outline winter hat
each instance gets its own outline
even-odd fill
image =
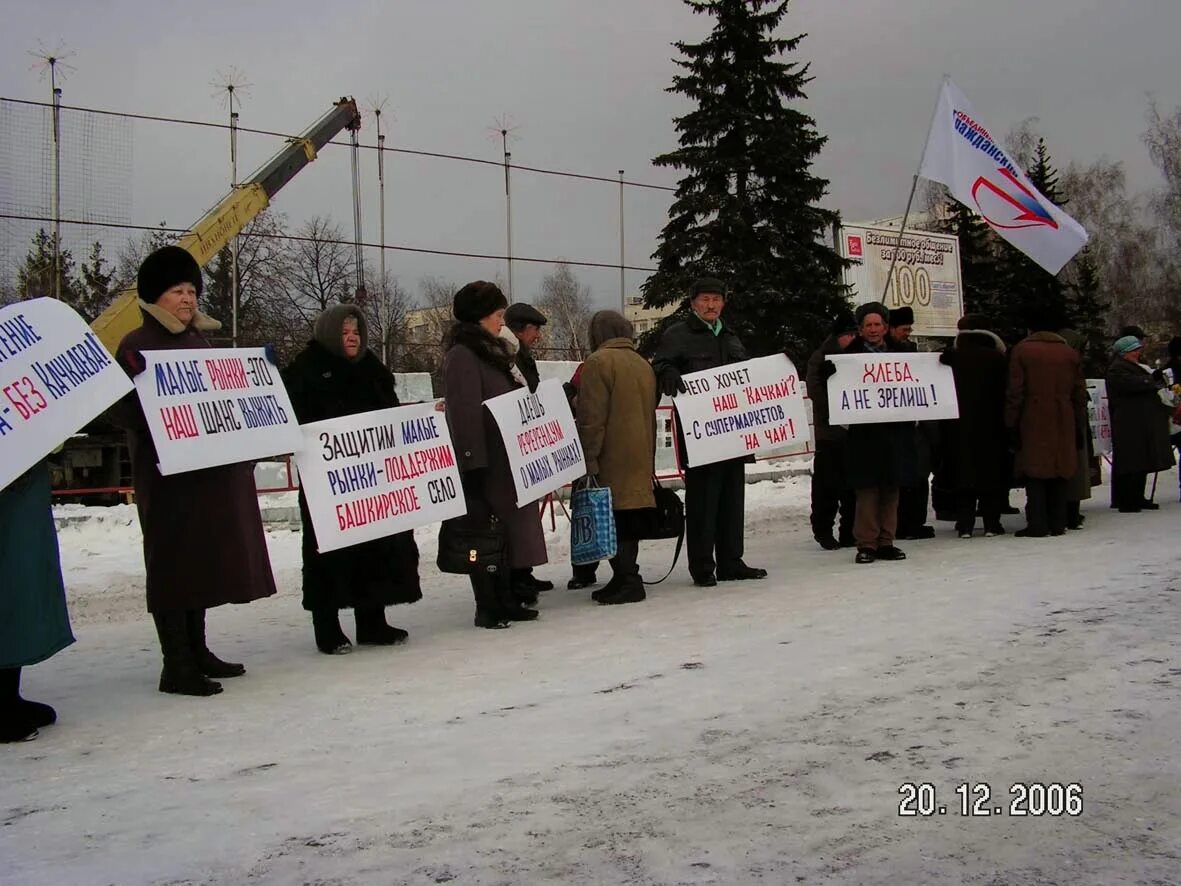
[[[834,336],[839,336],[845,334],[854,334],[857,332],[858,324],[856,319],[852,310],[846,307],[839,310],[833,319],[830,328],[830,333]]]
[[[862,325],[867,315],[872,314],[878,314],[884,323],[889,323],[890,312],[882,303],[874,301],[863,304],[858,307],[855,312],[855,318],[859,328]]]
[[[358,362],[365,356],[368,346],[368,337],[367,322],[362,311],[355,304],[337,304],[330,307],[318,316],[314,324],[313,339],[328,351],[338,357],[349,359],[353,362]],[[355,319],[360,337],[360,349],[356,357],[346,358],[342,340],[342,331],[345,320],[351,317]]]
[[[592,351],[596,350],[605,342],[614,338],[626,338],[630,340],[634,337],[634,328],[631,322],[614,310],[602,310],[595,313],[591,318],[589,325],[589,343]]]
[[[507,299],[496,284],[482,280],[469,283],[456,292],[453,302],[453,315],[457,321],[476,323],[500,309],[508,307]]]
[[[889,324],[892,327],[914,324],[914,313],[912,307],[901,307],[890,311]]]
[[[1144,329],[1137,325],[1129,325],[1121,328],[1119,333],[1119,337],[1132,336],[1142,340],[1147,337]]]
[[[523,330],[526,326],[531,324],[540,327],[547,324],[547,318],[533,306],[526,303],[515,303],[507,308],[504,318],[506,324],[513,330]]]
[[[967,313],[957,323],[957,331],[974,330],[978,330],[991,331],[991,323],[987,316],[981,313]]]
[[[725,297],[726,293],[726,287],[722,281],[713,277],[702,277],[694,281],[691,286],[689,292],[689,298],[692,299],[702,294],[717,294]]]
[[[190,283],[195,287],[198,298],[201,294],[203,287],[201,269],[194,257],[186,250],[178,246],[169,245],[157,249],[146,257],[138,269],[137,278],[137,289],[139,298],[146,303],[154,303],[169,289],[181,283]]]
[[[1117,339],[1113,345],[1113,350],[1116,355],[1124,355],[1136,351],[1141,350],[1142,346],[1141,340],[1132,335],[1126,335]]]

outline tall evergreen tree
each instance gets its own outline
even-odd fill
[[[89,257],[79,268],[80,279],[78,311],[91,323],[110,303],[119,290],[115,280],[115,268],[106,259],[102,252],[102,244],[96,240],[92,245]]]
[[[40,297],[52,297],[54,293],[53,235],[42,227],[33,237],[29,251],[17,272],[17,292],[19,300]],[[74,260],[71,251],[62,246],[59,250],[60,273],[61,277],[60,290],[61,300],[77,310],[81,300],[81,288],[76,277]]]
[[[1068,289],[1066,309],[1069,325],[1081,335],[1085,343],[1083,350],[1084,364],[1088,377],[1100,377],[1106,370],[1108,351],[1107,317],[1110,305],[1103,297],[1098,263],[1089,248],[1083,250],[1074,261],[1075,281]]]
[[[642,287],[647,306],[665,306],[683,299],[693,278],[704,275],[719,276],[731,289],[724,319],[743,339],[752,355],[786,350],[800,361],[827,335],[833,310],[847,301],[841,275],[844,261],[827,242],[836,214],[817,205],[827,192],[828,181],[811,174],[811,164],[827,140],[817,132],[814,120],[799,108],[810,80],[808,65],[782,60],[797,49],[804,35],[783,39],[774,35],[787,13],[789,0],[684,0],[695,11],[715,18],[713,30],[702,43],[674,43],[682,56],[674,61],[681,70],[668,90],[689,97],[697,107],[675,120],[680,148],[655,158],[654,164],[684,171],[654,256],[659,267]]]
[[[949,196],[943,214],[944,221],[939,225],[940,231],[958,236],[965,312],[982,313],[994,322],[1000,310],[999,305],[1002,291],[997,261],[998,239],[991,231],[982,218],[963,204]]]

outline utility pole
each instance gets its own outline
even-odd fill
[[[385,199],[384,154],[385,135],[381,128],[381,118],[384,101],[374,103],[373,113],[375,120],[377,143],[377,163],[379,190],[379,316],[382,327],[382,363],[388,367],[392,366],[393,356],[392,340],[394,332],[391,328],[391,314],[389,302],[389,295],[386,290],[385,237]]]
[[[626,316],[625,261],[624,201],[624,169],[618,170],[619,178],[619,248],[620,282],[620,294],[621,314]]]
[[[242,72],[232,67],[223,72],[219,72],[213,84],[228,109],[231,171],[231,189],[238,188],[238,149],[239,111],[242,95],[249,90],[250,84],[246,83]],[[240,333],[240,303],[241,299],[239,273],[240,237],[236,234],[229,243],[230,253],[231,344],[234,348],[238,346]]]
[[[60,300],[62,291],[61,228],[61,126],[62,91],[58,79],[64,80],[66,75],[75,69],[64,60],[72,54],[59,45],[56,49],[48,50],[43,47],[29,53],[37,59],[36,67],[40,67],[42,78],[48,72],[51,88],[52,118],[51,122],[52,142],[51,209],[52,221],[52,296]]]

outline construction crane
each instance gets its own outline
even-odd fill
[[[361,117],[354,99],[346,97],[336,102],[332,108],[301,135],[291,141],[247,180],[238,185],[178,239],[177,244],[191,253],[200,265],[204,266],[254,218],[267,208],[272,197],[307,165],[316,159],[318,151],[343,130],[358,131],[361,124]],[[92,328],[105,347],[113,353],[124,336],[142,324],[137,291],[133,287],[121,292],[112,303],[92,324]]]

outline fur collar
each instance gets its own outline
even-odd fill
[[[508,344],[503,338],[494,336],[476,323],[456,322],[449,331],[446,338],[445,351],[460,344],[472,351],[481,361],[513,378],[518,384],[525,386],[524,378],[518,370],[508,349]]]
[[[177,317],[153,303],[149,303],[139,299],[139,306],[142,312],[155,320],[170,333],[175,335],[184,332],[187,328]],[[200,332],[216,331],[222,328],[222,323],[197,310],[190,325],[192,328]]]
[[[978,336],[987,338],[992,342],[998,352],[1004,354],[1007,348],[1001,338],[994,333],[988,330],[976,329],[965,329],[958,332],[956,339],[956,347],[960,347],[960,338],[963,336]]]

